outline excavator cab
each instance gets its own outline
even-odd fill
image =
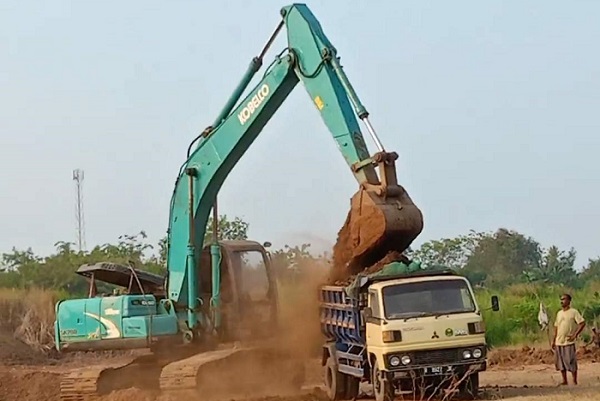
[[[277,324],[278,303],[276,281],[270,258],[264,246],[255,241],[243,240],[225,240],[219,242],[220,274],[220,299],[218,311],[221,319],[217,327],[221,340],[227,342],[265,339],[273,333],[273,329]],[[211,317],[212,282],[212,257],[209,244],[202,251],[198,276],[200,280],[199,294],[206,314]]]

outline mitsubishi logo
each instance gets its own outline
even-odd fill
[[[440,337],[438,336],[436,331],[435,330],[431,338],[433,339],[437,339]]]

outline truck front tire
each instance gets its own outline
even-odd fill
[[[352,400],[358,397],[360,388],[360,380],[356,377],[344,374],[346,382],[346,389],[345,398],[348,400]]]
[[[345,375],[338,371],[335,359],[331,355],[327,357],[325,365],[325,371],[324,380],[325,378],[326,391],[329,399],[333,401],[337,401],[345,399],[347,384],[346,375]]]
[[[379,364],[377,360],[375,360],[373,365],[372,374],[372,378],[373,390],[376,401],[392,401],[394,398],[394,384],[389,380],[385,380],[387,379],[386,374],[379,369]]]
[[[463,399],[473,400],[478,397],[479,385],[479,373],[478,372],[474,373],[471,373],[460,385],[459,393],[459,397]]]

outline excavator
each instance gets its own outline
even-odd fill
[[[214,122],[191,142],[177,177],[171,201],[167,239],[167,273],[162,286],[158,277],[145,274],[134,267],[105,263],[84,266],[77,272],[91,281],[89,298],[62,300],[56,304],[55,338],[57,350],[61,352],[112,350],[149,350],[132,361],[69,371],[61,378],[61,396],[64,401],[89,400],[113,390],[136,386],[165,392],[183,390],[201,391],[201,395],[257,387],[278,384],[297,388],[302,378],[289,372],[299,371],[292,352],[294,345],[281,340],[277,279],[266,248],[256,241],[225,241],[218,238],[217,195],[226,178],[294,88],[301,82],[336,143],[359,187],[351,199],[349,212],[334,248],[334,263],[350,275],[380,259],[389,252],[404,252],[423,229],[422,213],[397,180],[395,163],[399,155],[385,150],[369,120],[369,113],[359,99],[343,69],[336,49],[326,36],[318,20],[304,3],[281,7],[279,23],[260,53],[252,59],[246,72]],[[287,45],[276,57],[246,96],[242,96],[263,65],[266,53],[277,36],[285,28],[287,32]],[[121,293],[97,295],[97,280],[123,286]],[[378,150],[371,157],[357,119],[364,123]],[[212,211],[212,240],[204,241]],[[255,265],[248,261],[248,252],[260,255]]]

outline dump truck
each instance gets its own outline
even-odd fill
[[[397,390],[418,394],[454,391],[462,398],[473,399],[478,394],[480,372],[485,371],[487,366],[487,348],[482,310],[477,303],[469,280],[451,270],[424,269],[418,261],[396,261],[384,265],[382,269],[370,274],[357,274],[349,284],[321,286],[319,290],[321,330],[326,339],[323,347],[322,362],[325,384],[329,399],[333,401],[356,398],[361,382],[370,383],[377,401],[390,401]],[[490,310],[499,311],[498,296],[492,296]]]

